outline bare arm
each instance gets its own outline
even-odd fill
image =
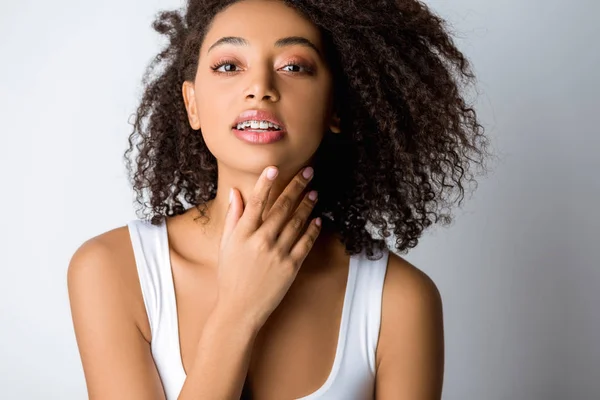
[[[179,399],[239,399],[245,378],[254,341],[259,330],[286,293],[320,232],[320,227],[313,219],[304,232],[303,228],[315,203],[306,193],[298,208],[294,209],[295,200],[302,195],[311,177],[296,176],[276,201],[263,223],[262,218],[268,196],[274,177],[268,179],[265,168],[245,208],[238,191],[234,191],[233,200],[227,214],[220,249],[218,271],[218,302],[206,323],[199,341],[194,364],[188,372]],[[152,356],[149,344],[136,324],[133,312],[132,288],[135,279],[126,273],[136,261],[123,262],[124,254],[114,251],[127,239],[121,236],[114,240],[106,240],[107,233],[83,244],[73,257],[69,266],[68,283],[73,319],[90,398],[97,399],[164,399],[165,395]],[[141,299],[141,288],[136,296]]]
[[[151,353],[149,344],[145,339],[134,320],[127,300],[132,291],[124,282],[122,263],[115,254],[113,249],[103,241],[96,238],[83,244],[75,253],[70,262],[67,277],[70,302],[74,327],[87,385],[89,399],[164,400],[165,396]]]
[[[444,366],[444,342],[442,304],[441,298],[436,286],[428,276],[391,252],[384,289],[381,332],[377,352],[376,400],[441,400]]]
[[[320,230],[313,220],[302,235],[302,231],[315,203],[306,196],[295,211],[293,207],[295,200],[302,195],[310,178],[302,177],[299,173],[286,188],[269,211],[267,218],[262,223],[262,217],[273,180],[266,177],[266,168],[245,207],[237,191],[233,191],[232,201],[226,216],[225,226],[221,241],[218,270],[218,297],[217,304],[206,324],[199,343],[195,362],[185,382],[179,400],[198,399],[208,400],[239,399],[247,372],[252,349],[257,333],[288,290],[300,267],[313,245]]]
[[[165,394],[152,357],[150,346],[135,323],[126,297],[131,294],[131,289],[124,281],[122,263],[115,256],[114,248],[103,240],[95,238],[87,242],[79,248],[71,259],[67,277],[73,322],[86,380],[89,399],[165,400]],[[199,341],[196,359],[184,383],[179,399],[239,399],[247,372],[252,348],[258,330],[251,321],[246,322],[235,315],[230,307],[216,307],[206,323]]]
[[[239,399],[247,373],[253,346],[258,330],[250,321],[246,323],[225,308],[216,307],[211,314],[205,325],[198,345],[196,358],[190,371],[187,372],[187,377],[178,400],[205,399]]]

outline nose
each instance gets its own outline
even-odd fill
[[[255,68],[255,70],[248,74],[249,78],[249,83],[244,93],[246,100],[253,100],[256,102],[266,101],[275,102],[279,101],[280,95],[275,85],[275,78],[270,68]]]

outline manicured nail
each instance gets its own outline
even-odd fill
[[[317,197],[317,192],[313,190],[313,191],[310,192],[308,196],[311,201],[315,201]]]
[[[312,177],[314,171],[312,167],[307,167],[303,172],[303,174],[302,174],[305,179],[308,179]]]
[[[267,178],[270,180],[274,180],[278,173],[278,169],[276,168],[269,168],[267,171]]]
[[[320,227],[322,224],[321,218],[319,217],[315,220],[315,224]]]

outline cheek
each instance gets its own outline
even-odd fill
[[[307,85],[306,87],[297,89],[296,96],[293,96],[293,104],[290,104],[291,111],[288,115],[294,116],[294,122],[299,122],[304,126],[311,129],[322,129],[328,125],[328,117],[330,106],[331,93],[327,86],[323,85],[321,86],[317,85],[311,86]]]
[[[298,156],[303,159],[310,157],[319,145],[328,126],[329,91],[326,86],[312,85],[307,85],[304,87],[298,87],[292,92],[288,93],[287,101],[283,100],[285,105],[284,110],[289,127],[294,129],[294,134],[289,136],[294,148],[300,149]]]
[[[228,120],[231,119],[231,113],[232,107],[230,91],[224,91],[212,84],[208,83],[197,86],[196,93],[197,107],[201,123],[203,129],[210,132],[221,125],[222,126],[224,121],[229,122]]]

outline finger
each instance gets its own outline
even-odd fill
[[[257,230],[262,222],[262,216],[271,189],[279,170],[275,167],[267,167],[262,173],[257,182],[243,211],[243,213],[239,221],[240,228],[245,234],[250,234]]]
[[[226,214],[223,233],[221,237],[220,246],[221,251],[229,239],[243,212],[243,205],[239,193],[236,189],[232,188],[231,187],[230,192],[229,205]]]
[[[314,173],[312,167],[306,167],[293,178],[273,205],[264,221],[258,230],[261,234],[265,235],[268,239],[275,240],[280,233],[283,227],[287,222],[294,209],[297,202],[312,178]]]
[[[321,230],[321,218],[319,217],[312,220],[307,229],[305,233],[300,238],[296,244],[292,248],[290,252],[290,258],[294,261],[295,265],[300,266],[302,264],[312,248]]]
[[[317,201],[317,192],[313,190],[305,196],[302,202],[292,217],[285,226],[282,231],[277,240],[277,244],[284,254],[288,253],[304,229],[307,221]]]

